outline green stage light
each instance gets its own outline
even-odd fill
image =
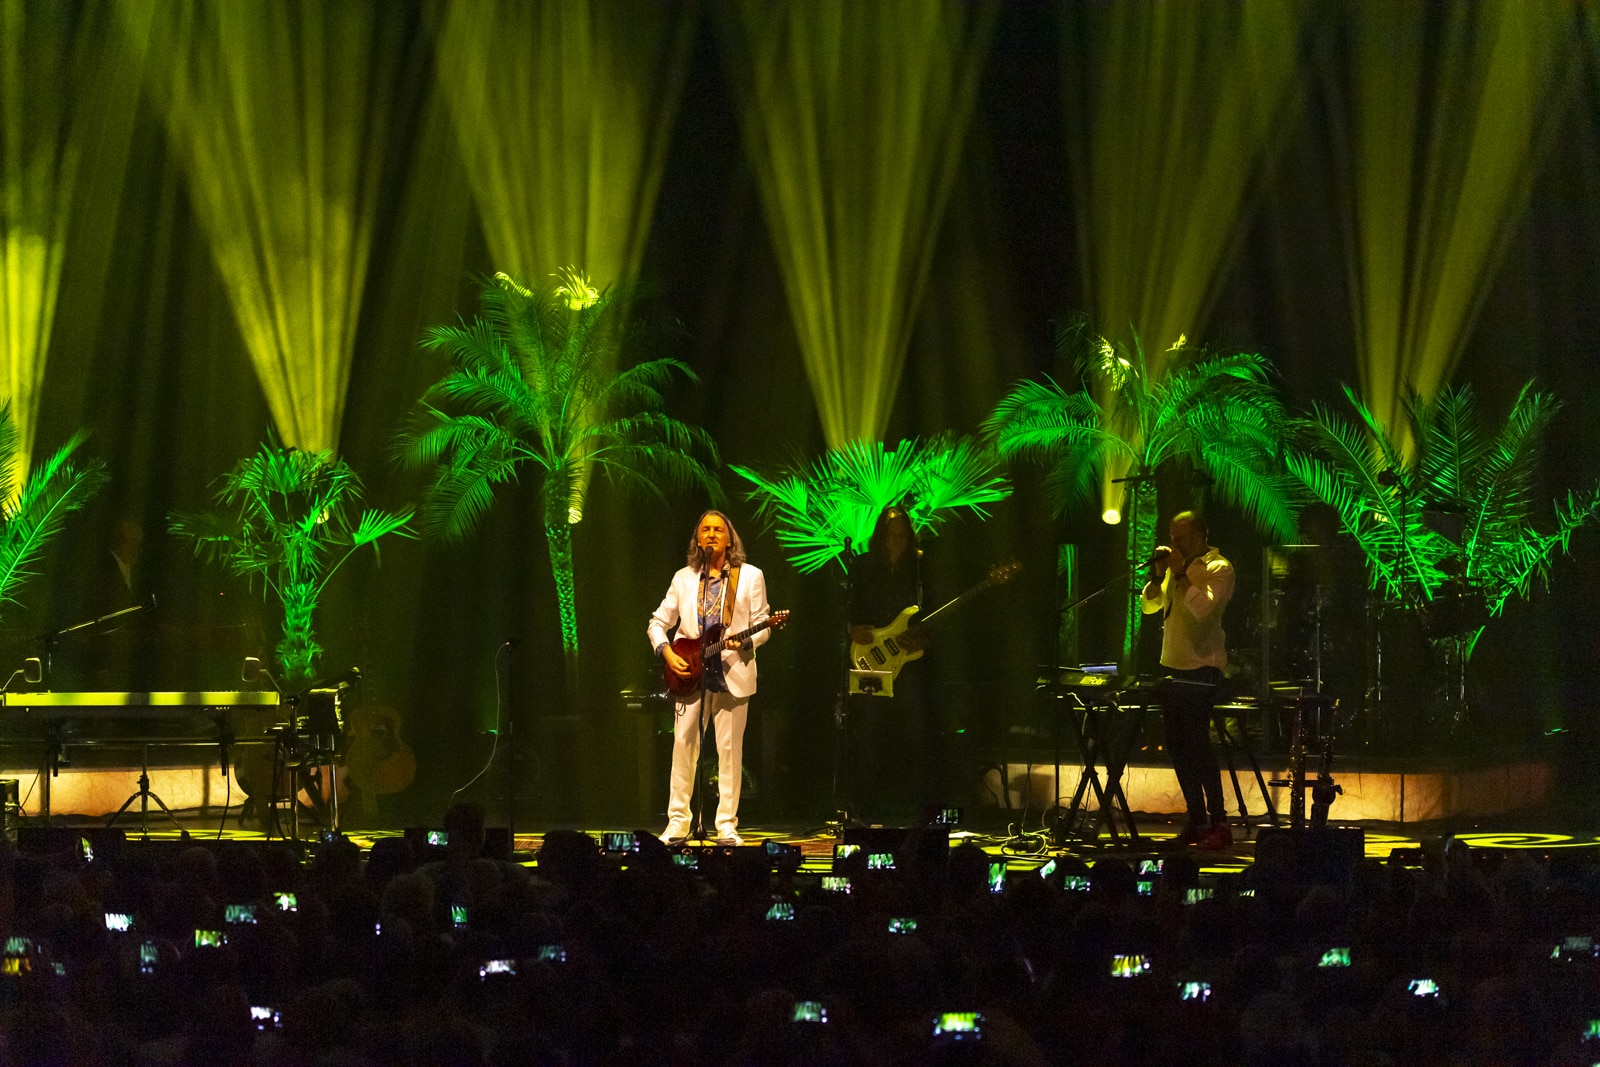
[[[1506,239],[1523,213],[1539,151],[1574,44],[1572,0],[1484,0],[1442,5],[1363,3],[1347,8],[1350,48],[1345,80],[1331,95],[1336,104],[1334,149],[1340,166],[1350,241],[1347,252],[1362,398],[1383,425],[1393,428],[1403,451],[1412,449],[1403,409],[1407,386],[1429,399],[1450,379],[1498,265]]]
[[[189,179],[192,203],[207,234],[244,340],[283,444],[318,452],[336,448],[365,281],[388,127],[392,84],[405,44],[400,20],[382,17],[381,5],[319,2],[239,3],[205,0],[190,4],[156,5],[156,42],[164,57],[153,91]]]
[[[948,201],[993,20],[994,5],[938,0],[874,0],[870,3],[771,3],[766,0],[743,0],[721,8],[747,153],[753,166],[802,354],[827,443],[834,449],[881,438],[893,407],[909,339]]]
[[[823,454],[809,469],[794,467],[769,475],[736,464],[729,468],[755,485],[747,496],[758,503],[760,514],[777,527],[777,541],[790,552],[789,559],[803,573],[813,572],[838,559],[847,568],[843,555],[847,543],[864,552],[884,508],[905,502],[915,531],[930,536],[956,509],[966,509],[981,517],[987,517],[985,506],[1010,496],[1011,487],[997,471],[994,455],[968,438],[939,438],[929,441],[901,441],[894,450],[886,450],[881,442],[858,442]]]

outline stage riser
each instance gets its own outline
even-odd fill
[[[1530,761],[1498,767],[1409,773],[1371,772],[1340,774],[1335,780],[1345,791],[1334,802],[1329,816],[1337,821],[1419,822],[1514,811],[1541,806],[1552,798],[1553,771],[1547,762]],[[1182,814],[1186,808],[1174,774],[1169,767],[1129,766],[1122,783],[1132,811],[1156,814]],[[1006,790],[1011,808],[1040,810],[1053,804],[1055,788],[1054,765],[1008,764]],[[1266,807],[1252,772],[1242,771],[1238,781],[1251,815],[1265,814]],[[1082,765],[1062,764],[1060,776],[1061,803],[1066,806],[1076,789]],[[997,767],[986,770],[982,795],[991,802],[1000,795]],[[1268,786],[1278,812],[1287,810],[1289,788]],[[1232,783],[1224,769],[1223,788],[1229,814],[1238,811]],[[1288,768],[1262,768],[1265,779],[1288,779]],[[1091,809],[1095,806],[1092,791],[1086,791]],[[1305,793],[1309,810],[1310,788]]]

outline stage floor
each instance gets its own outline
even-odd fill
[[[1238,873],[1254,862],[1257,827],[1241,828],[1235,823],[1235,844],[1226,850],[1204,851],[1174,844],[1182,823],[1148,815],[1136,819],[1137,841],[1123,832],[1116,840],[1105,834],[1093,840],[1053,835],[1035,823],[1024,833],[1015,826],[957,826],[950,834],[951,847],[970,842],[1006,864],[1009,872],[1030,871],[1067,856],[1091,865],[1102,858],[1117,858],[1132,864],[1186,851],[1206,874]],[[1483,850],[1529,850],[1546,860],[1559,854],[1564,862],[1600,863],[1600,814],[1590,817],[1522,813],[1522,817],[1459,825],[1329,821],[1331,826],[1361,828],[1365,857],[1386,860],[1398,849],[1403,863],[1420,864],[1421,849],[1452,839]],[[181,812],[176,823],[154,816],[143,834],[136,813],[123,816],[116,824],[130,841],[259,842],[283,840],[257,831],[230,828],[219,830],[216,821]],[[763,848],[768,841],[799,847],[802,872],[825,873],[832,868],[835,846],[842,840],[836,827],[750,826],[741,830],[745,848]],[[516,833],[513,854],[516,861],[535,868],[544,830]],[[406,827],[350,830],[344,835],[364,851],[383,838],[405,836]],[[104,828],[107,820],[60,815],[50,821],[51,827],[86,831]],[[600,842],[602,833],[631,831],[638,827],[595,826],[578,828]],[[303,824],[301,846],[313,847],[318,833]],[[689,841],[690,847],[717,848],[715,841]],[[22,826],[43,826],[38,819],[26,819]]]

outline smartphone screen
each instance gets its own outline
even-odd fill
[[[132,916],[125,913],[105,912],[104,917],[105,927],[108,931],[119,932],[128,932],[132,927]]]
[[[225,922],[231,924],[253,924],[257,922],[256,907],[254,903],[226,905],[224,913]]]
[[[486,960],[479,968],[479,976],[481,980],[485,980],[492,976],[498,975],[509,976],[514,976],[518,973],[514,959],[504,958]]]
[[[609,853],[615,853],[634,852],[638,851],[638,842],[633,832],[603,832],[602,837],[602,844],[603,850]]]
[[[914,933],[917,929],[918,924],[916,918],[906,917],[896,917],[889,920],[887,929],[889,933],[902,934]]]
[[[808,1023],[827,1023],[827,1014],[822,1002],[802,1000],[796,1002],[793,1010],[792,1021]]]
[[[288,892],[279,892],[274,894],[276,907],[281,912],[298,912],[296,893]]]
[[[850,878],[846,876],[824,875],[821,879],[821,888],[824,892],[846,894],[850,894],[852,888]]]
[[[935,1017],[932,1029],[932,1036],[936,1042],[955,1042],[975,1040],[981,1038],[983,1015],[977,1012],[944,1012]]]
[[[794,919],[795,912],[793,903],[788,901],[776,901],[771,904],[766,914],[766,920],[785,921]]]
[[[1126,978],[1139,977],[1147,973],[1151,968],[1151,962],[1145,954],[1117,954],[1112,957],[1110,972],[1112,977]]]
[[[1346,947],[1333,947],[1324,951],[1319,960],[1318,967],[1347,967],[1351,966],[1350,948]]]
[[[988,888],[991,893],[1003,893],[1005,889],[1007,865],[1003,862],[991,862],[988,866]]]

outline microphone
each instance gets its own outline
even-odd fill
[[[1144,568],[1149,568],[1169,558],[1171,554],[1171,549],[1165,546],[1157,547],[1155,552],[1143,565]]]

